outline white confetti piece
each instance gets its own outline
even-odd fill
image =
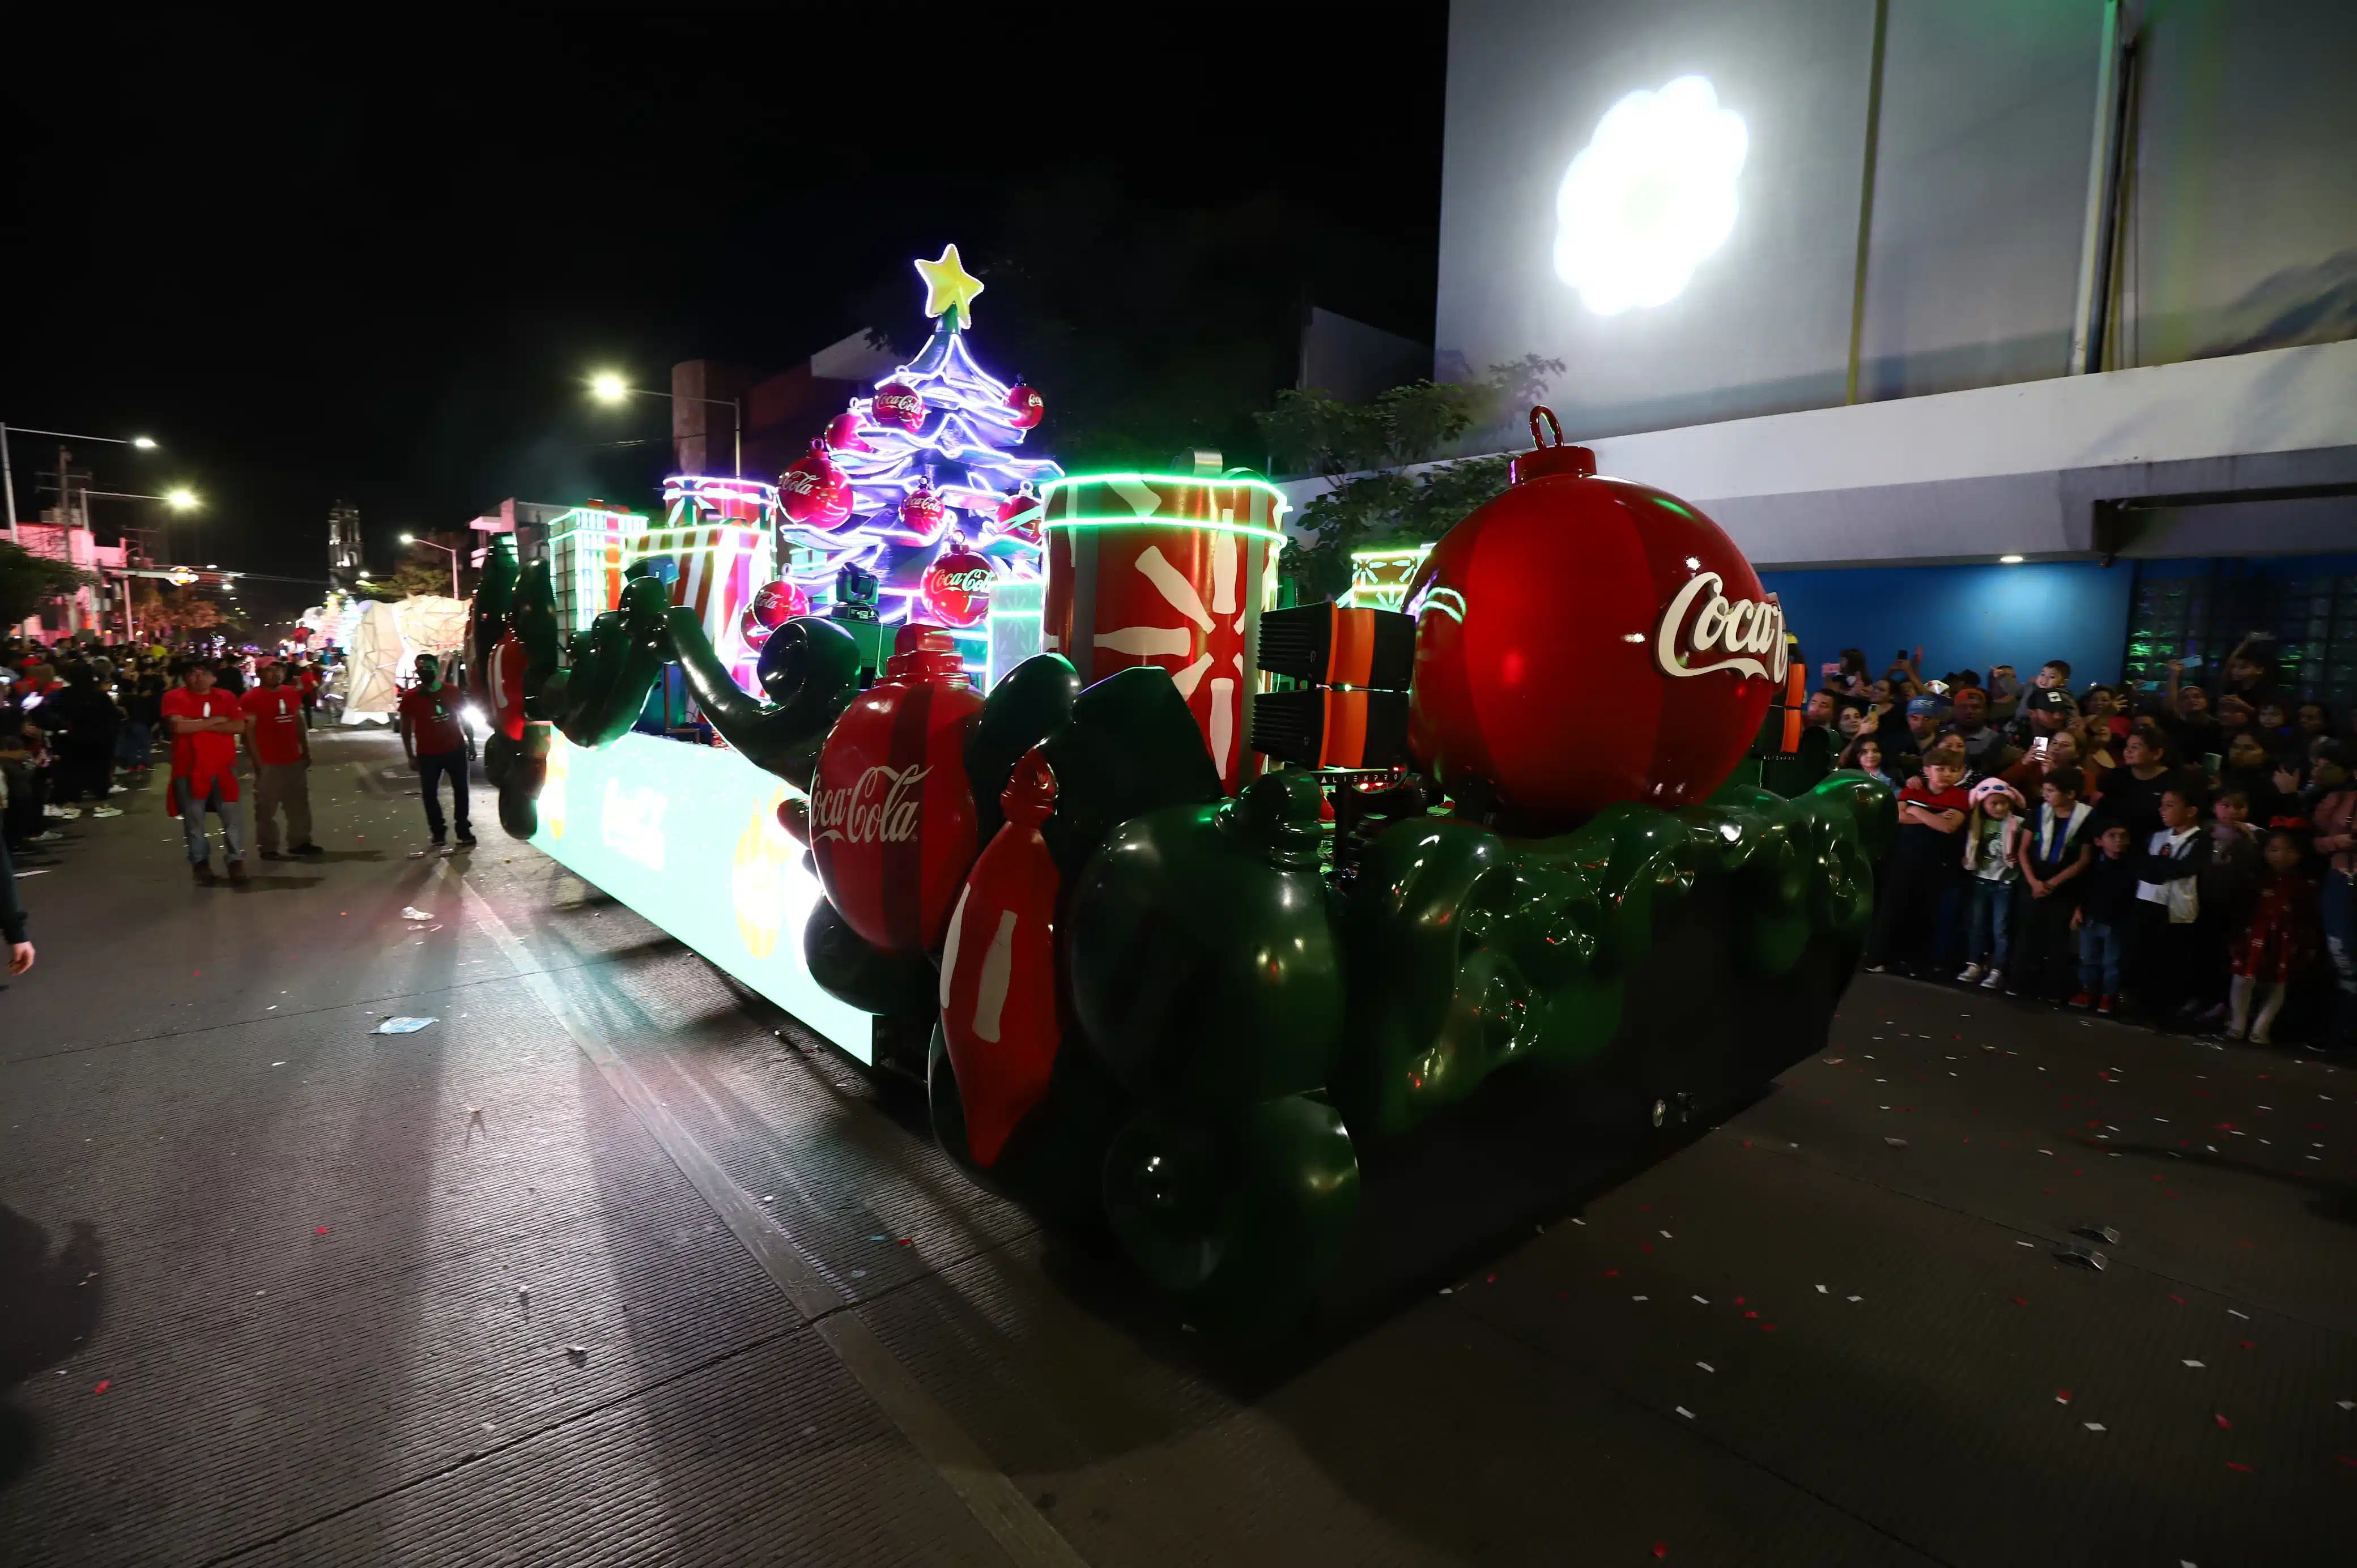
[[[1698,1294],[1695,1294],[1691,1297],[1695,1302],[1704,1305],[1709,1305],[1707,1299]]]
[[[1677,1414],[1688,1419],[1694,1419],[1694,1412],[1682,1406],[1674,1407]]]
[[[1863,1296],[1858,1294],[1853,1294],[1845,1298],[1851,1303],[1857,1303],[1863,1301]]]
[[[2198,1359],[2184,1359],[2181,1364],[2190,1369],[2204,1369],[2205,1363]]]
[[[1697,1360],[1695,1364],[1700,1369],[1706,1372],[1715,1373],[1715,1368],[1707,1362]]]
[[[2230,1307],[2227,1311],[2232,1316],[2248,1320],[2250,1315]]]
[[[2338,1408],[2347,1412],[2357,1408],[2357,1401],[2344,1399],[2336,1402]]]
[[[1829,1294],[1828,1287],[1821,1283],[1817,1283],[1814,1287],[1819,1294]]]
[[[2104,1423],[2093,1422],[2088,1422],[2083,1423],[2086,1430],[2096,1433],[2102,1433],[2107,1430]]]
[[[1636,1294],[1631,1296],[1632,1302],[1642,1303],[1649,1301],[1649,1297],[1644,1294]]]

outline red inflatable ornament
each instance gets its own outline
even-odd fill
[[[1047,1092],[1060,1038],[1056,989],[1055,917],[1060,879],[1039,827],[1055,807],[1057,779],[1036,746],[1018,763],[1001,798],[1006,822],[978,858],[952,918],[942,964],[942,1028],[963,1112],[969,1154],[985,1169],[995,1165],[1011,1132]]]
[[[953,904],[976,851],[976,812],[963,762],[963,745],[984,702],[972,689],[950,636],[936,627],[913,623],[900,628],[882,681],[864,693],[837,719],[822,749],[808,804],[810,841],[821,881],[831,901],[855,932],[878,949],[905,953],[930,951],[941,946]]]
[[[522,740],[526,720],[524,678],[526,650],[511,628],[494,644],[488,663],[486,682],[493,727],[511,740]]]
[[[931,542],[939,537],[943,528],[946,510],[941,496],[927,480],[920,479],[916,488],[901,501],[899,510],[899,525],[920,542]]]
[[[740,618],[739,630],[748,650],[758,652],[776,628],[787,620],[810,614],[810,602],[805,590],[789,581],[778,580],[765,585],[756,592]]]
[[[1011,388],[1004,401],[1004,406],[1008,410],[1009,423],[1017,430],[1028,430],[1038,425],[1044,416],[1044,400],[1038,391],[1021,382],[1018,377],[1017,383]]]
[[[877,424],[912,432],[917,431],[924,420],[926,406],[921,396],[905,383],[895,381],[879,388],[871,403],[872,416]]]
[[[1409,589],[1406,606],[1418,618],[1408,742],[1417,760],[1454,793],[1474,779],[1486,781],[1501,806],[1537,826],[1567,822],[1622,800],[1669,809],[1706,798],[1725,781],[1749,746],[1787,665],[1781,612],[1734,542],[1697,509],[1648,486],[1597,476],[1592,451],[1564,444],[1553,411],[1538,407],[1530,417],[1536,449],[1515,459],[1512,487],[1458,523],[1437,545]],[[1555,430],[1552,444],[1540,437],[1541,419]]]
[[[829,455],[823,441],[812,441],[808,455],[793,463],[779,477],[779,505],[791,522],[802,527],[833,529],[849,519],[854,500],[851,480]]]
[[[1004,532],[1036,545],[1045,542],[1042,530],[1043,502],[1032,484],[1027,479],[1017,491],[1001,499],[996,515],[996,521]]]
[[[953,536],[950,546],[930,566],[922,578],[921,592],[925,606],[943,623],[960,629],[979,624],[987,614],[995,574],[989,559],[966,549],[963,539]]]
[[[834,418],[827,426],[823,438],[829,449],[874,452],[875,448],[860,433],[861,427],[857,413],[846,411]]]

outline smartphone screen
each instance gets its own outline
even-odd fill
[[[2032,756],[2042,762],[2048,754],[2050,737],[2042,735],[2035,738],[2032,746]]]
[[[2220,753],[2204,753],[2203,759],[2205,770],[2214,777],[2221,774],[2222,768],[2222,758]]]

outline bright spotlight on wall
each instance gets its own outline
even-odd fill
[[[2019,554],[2007,554],[1999,557],[1999,563],[2006,564],[2018,564],[2023,563],[2024,557]]]
[[[1720,105],[1709,80],[1691,74],[1674,80],[1659,90],[1630,92],[1603,115],[1587,145],[1573,160],[1559,188],[1554,263],[1558,277],[1579,291],[1584,305],[1601,316],[1664,304],[1683,291],[1697,263],[1721,245],[1731,231],[1737,213],[1737,185],[1749,148],[1743,118]]]

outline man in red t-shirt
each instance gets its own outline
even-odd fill
[[[227,874],[233,884],[245,881],[236,764],[238,739],[249,724],[233,696],[215,690],[211,665],[199,660],[187,669],[183,684],[164,693],[160,712],[174,744],[167,809],[182,820],[188,860],[196,881],[206,886],[213,881],[205,814],[209,808],[221,818]]]
[[[471,747],[458,714],[459,693],[442,682],[438,660],[433,654],[419,654],[414,661],[417,682],[400,695],[399,722],[404,750],[421,782],[421,793],[433,845],[445,843],[445,825],[439,800],[438,779],[447,775],[451,782],[457,843],[465,848],[475,844],[468,816],[468,768]]]
[[[255,841],[264,860],[280,860],[278,815],[283,811],[291,856],[313,856],[325,853],[311,841],[311,812],[307,779],[311,761],[300,690],[285,683],[284,666],[274,661],[261,667],[258,685],[244,695],[240,705],[252,724],[246,737],[246,751],[254,767],[257,787]]]

